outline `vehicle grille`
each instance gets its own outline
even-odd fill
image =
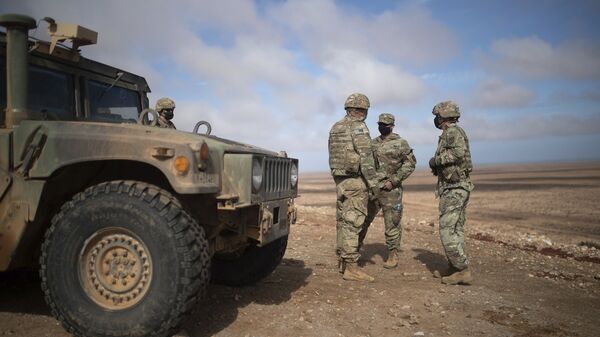
[[[291,184],[290,177],[292,161],[287,158],[265,157],[264,160],[264,171],[263,184],[264,188],[263,190],[265,199],[268,200],[277,199],[291,196]]]

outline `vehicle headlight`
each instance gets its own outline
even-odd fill
[[[292,188],[295,188],[297,184],[298,180],[298,170],[297,165],[296,163],[292,163],[291,169],[290,172],[290,179]]]
[[[262,164],[261,163],[259,159],[255,159],[253,160],[252,169],[252,186],[255,192],[259,191],[262,184],[263,176]]]

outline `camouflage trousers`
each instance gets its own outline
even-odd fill
[[[359,234],[366,217],[367,211],[367,206],[369,198],[367,186],[362,178],[343,178],[334,178],[336,183],[337,198],[336,209],[336,222],[337,242],[336,252],[344,261],[351,262],[357,262],[360,256],[358,251],[359,245]]]
[[[439,222],[440,237],[447,257],[452,266],[460,270],[467,268],[469,264],[465,251],[464,232],[464,228],[466,221],[466,210],[470,195],[470,191],[460,188],[454,188],[450,189],[445,189],[440,193],[439,208],[440,217]]]
[[[403,209],[402,198],[403,191],[401,187],[388,191],[381,191],[379,195],[378,199],[369,201],[367,217],[359,236],[359,242],[361,246],[367,234],[370,225],[380,210],[383,210],[385,229],[385,239],[388,250],[396,249],[400,252],[402,231],[401,222]]]

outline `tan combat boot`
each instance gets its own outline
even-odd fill
[[[356,262],[345,262],[345,270],[343,274],[343,280],[361,281],[374,282],[375,279],[371,276],[362,271],[359,267],[358,267]]]
[[[445,270],[434,270],[433,273],[433,277],[436,278],[440,278],[448,276],[460,270],[456,269],[453,265],[448,265]]]
[[[391,249],[393,250],[390,250],[388,257],[383,266],[383,267],[387,269],[391,269],[397,267],[398,263],[398,254],[396,249]]]
[[[445,284],[455,285],[456,284],[461,284],[466,285],[470,284],[474,280],[473,279],[470,268],[466,268],[466,269],[459,271],[456,272],[451,275],[446,277],[442,277],[442,283]]]

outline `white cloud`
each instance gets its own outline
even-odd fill
[[[569,40],[554,46],[536,36],[523,38],[500,39],[493,42],[490,53],[482,55],[482,62],[488,70],[498,73],[507,72],[519,76],[538,79],[559,78],[578,80],[600,80],[600,45],[597,41],[583,40]]]
[[[600,102],[600,90],[595,90],[587,89],[589,90],[584,90],[577,92],[570,90],[565,90],[553,92],[550,96],[552,103],[561,103],[567,101],[585,101]]]
[[[469,135],[471,140],[502,140],[533,139],[543,137],[555,137],[592,134],[597,134],[600,129],[600,117],[596,116],[586,117],[573,116],[563,112],[559,113],[557,112],[541,115],[543,116],[526,116],[509,119],[505,118],[499,119],[495,119],[481,115],[473,115],[461,122]]]
[[[98,45],[82,47],[82,55],[145,76],[153,91],[150,95],[151,106],[158,97],[169,96],[177,99],[175,123],[181,129],[190,131],[198,120],[209,120],[216,135],[277,150],[302,151],[326,151],[328,131],[333,122],[343,116],[343,102],[350,92],[360,91],[368,94],[374,107],[410,105],[420,101],[428,91],[423,79],[409,71],[409,66],[421,66],[447,60],[458,53],[456,38],[448,28],[433,18],[427,10],[419,7],[401,6],[376,15],[369,15],[344,8],[344,2],[324,1],[292,1],[267,3],[259,10],[254,1],[236,0],[216,2],[187,0],[171,2],[168,6],[160,0],[101,1],[83,0],[65,0],[55,3],[39,0],[24,0],[5,3],[3,10],[31,15],[38,19],[48,15],[60,22],[78,23],[99,32]],[[36,35],[47,39],[43,22]]]
[[[317,59],[328,58],[327,52],[332,49],[350,50],[362,53],[368,52],[376,57],[402,64],[424,64],[449,59],[458,53],[457,39],[448,27],[433,19],[428,11],[418,6],[399,7],[376,15],[367,15],[363,13],[349,10],[337,5],[333,0],[290,0],[273,9],[269,15],[286,28],[290,29]]]
[[[493,77],[482,82],[474,90],[472,99],[473,103],[476,107],[489,108],[506,108],[523,107],[529,105],[535,97],[534,92],[526,88],[513,84],[509,84]]]
[[[417,101],[423,94],[425,86],[418,77],[404,71],[396,66],[379,62],[364,54],[348,50],[330,50],[328,60],[322,65],[326,73],[317,79],[317,86],[321,92],[329,92],[331,97],[338,97],[338,102],[343,101],[348,94],[357,91],[365,93],[370,99],[372,104],[381,105],[411,103]]]

